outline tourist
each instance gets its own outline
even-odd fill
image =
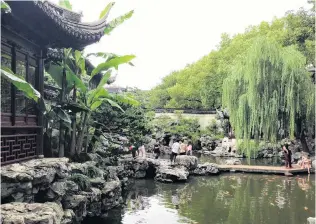
[[[303,155],[302,157],[301,164],[301,168],[307,168],[308,170],[308,174],[310,174],[311,162],[311,161],[308,157],[308,155]]]
[[[138,153],[139,157],[144,158],[146,158],[145,146],[142,144],[141,145],[138,149]]]
[[[292,153],[290,149],[289,150],[288,145],[283,145],[282,149],[284,153],[285,161],[285,167],[288,168],[292,168],[291,161],[292,158],[291,157]]]
[[[188,142],[187,151],[187,155],[192,155],[192,145],[191,141]]]
[[[179,153],[180,147],[179,141],[180,140],[176,139],[172,146],[172,150],[170,158],[172,164],[172,162],[175,162],[176,157]]]
[[[131,144],[130,149],[132,153],[132,156],[135,160],[136,156],[137,148],[133,145],[132,146]]]
[[[183,142],[180,141],[180,155],[186,155],[186,151],[187,145]]]
[[[155,159],[158,159],[160,155],[160,149],[158,144],[156,143],[154,146]]]

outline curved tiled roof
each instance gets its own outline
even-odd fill
[[[3,23],[2,25],[7,27],[21,34],[33,42],[42,46],[54,48],[70,48],[81,50],[88,45],[98,42],[104,34],[104,29],[108,26],[106,21],[108,14],[107,14],[100,19],[94,22],[82,22],[81,20],[82,14],[71,11],[58,6],[48,1],[7,1],[12,10],[11,14],[2,15]]]
[[[98,41],[103,36],[106,25],[106,21],[108,14],[101,19],[95,22],[91,22],[85,23],[81,22],[81,16],[83,15],[68,10],[58,6],[48,1],[33,1],[33,3],[49,17],[59,26],[66,32],[71,36],[83,40],[87,40]]]

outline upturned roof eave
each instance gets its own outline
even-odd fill
[[[47,47],[60,48],[69,48],[69,47],[80,50],[89,45],[98,42],[104,34],[104,30],[107,26],[107,18],[108,14],[94,22],[81,22],[82,15],[60,7],[48,1],[29,1],[21,2],[7,1],[12,10],[12,17],[15,17],[19,21],[21,21],[34,29],[47,35],[43,39],[47,43]],[[56,32],[52,32],[53,29]],[[17,25],[17,30],[19,26]]]

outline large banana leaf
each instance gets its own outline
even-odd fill
[[[73,112],[71,113],[76,113],[84,111],[87,112],[90,110],[86,107],[77,103],[67,102],[69,103],[65,103],[62,105],[62,109],[66,110],[70,110]]]
[[[123,56],[119,56],[112,59],[103,63],[99,64],[91,73],[91,78],[95,75],[101,72],[110,69],[108,68],[113,68],[113,67],[117,69],[120,64],[128,63],[129,62],[136,57],[134,56],[136,55],[127,55]]]
[[[108,16],[109,13],[111,9],[114,5],[115,3],[114,2],[110,2],[102,11],[100,14],[99,18],[101,19],[106,16]]]
[[[23,92],[27,98],[32,99],[37,102],[38,102],[39,98],[41,98],[41,94],[30,84],[23,79],[23,78],[18,76],[15,74],[9,69],[5,67],[4,67],[2,68],[1,69],[1,78],[3,78],[7,80],[15,86],[16,86],[16,88]]]
[[[131,11],[127,13],[122,16],[116,18],[110,22],[109,23],[107,27],[105,28],[104,33],[105,34],[110,34],[111,31],[121,24],[126,20],[130,18],[131,18],[132,14],[133,16],[134,10],[131,10]]]
[[[117,102],[119,102],[127,104],[134,106],[139,106],[140,104],[140,102],[128,96],[116,94],[111,97],[111,98]]]
[[[96,53],[90,53],[86,56],[88,57],[90,56],[101,57],[105,59],[106,59],[106,61],[110,60],[116,57],[120,57],[119,55],[112,53],[102,52],[98,52]],[[130,62],[128,62],[129,65],[134,66],[134,64]]]
[[[112,107],[115,107],[119,109],[123,112],[125,111],[119,106],[119,104],[112,100],[107,98],[103,99],[103,100],[108,102]]]
[[[63,69],[61,65],[50,62],[47,67],[47,68],[46,72],[51,76],[59,87],[62,88],[62,79]]]
[[[99,83],[97,87],[97,89],[103,88],[104,86],[107,82],[111,75],[111,71],[107,71],[103,76]]]
[[[65,110],[64,110],[60,107],[54,107],[53,110],[60,119],[67,123],[71,123],[71,121],[70,117]]]
[[[66,76],[67,84],[67,88],[71,88],[70,89],[75,85],[78,89],[80,89],[84,92],[88,91],[87,90],[87,88],[83,81],[78,78],[68,66],[67,64],[66,67]]]

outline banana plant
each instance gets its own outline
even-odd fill
[[[111,106],[116,107],[123,111],[115,101],[126,102],[132,104],[137,104],[137,102],[131,98],[115,95],[111,95],[104,87],[111,75],[112,69],[118,69],[118,66],[124,63],[131,63],[130,61],[135,57],[134,55],[120,56],[108,53],[102,53],[90,54],[89,56],[93,55],[104,59],[104,61],[93,69],[89,78],[88,82],[82,81],[83,77],[87,77],[85,65],[86,58],[81,51],[73,51],[70,49],[64,49],[64,58],[62,62],[58,63],[51,63],[48,67],[47,71],[60,87],[65,90],[66,100],[60,103],[60,110],[71,110],[73,115],[72,124],[72,133],[70,150],[70,154],[72,155],[81,151],[84,137],[87,132],[87,124],[90,118],[91,112],[97,110],[100,105],[105,102],[110,104]],[[96,88],[91,89],[89,84],[95,75],[103,72],[105,72],[102,77]],[[81,116],[77,138],[75,138],[76,134],[76,119],[75,114],[79,112]],[[61,74],[63,73],[66,75],[63,79]],[[72,98],[69,96],[72,90]],[[74,146],[77,141],[76,147]],[[63,85],[63,81],[64,79],[64,87]]]

